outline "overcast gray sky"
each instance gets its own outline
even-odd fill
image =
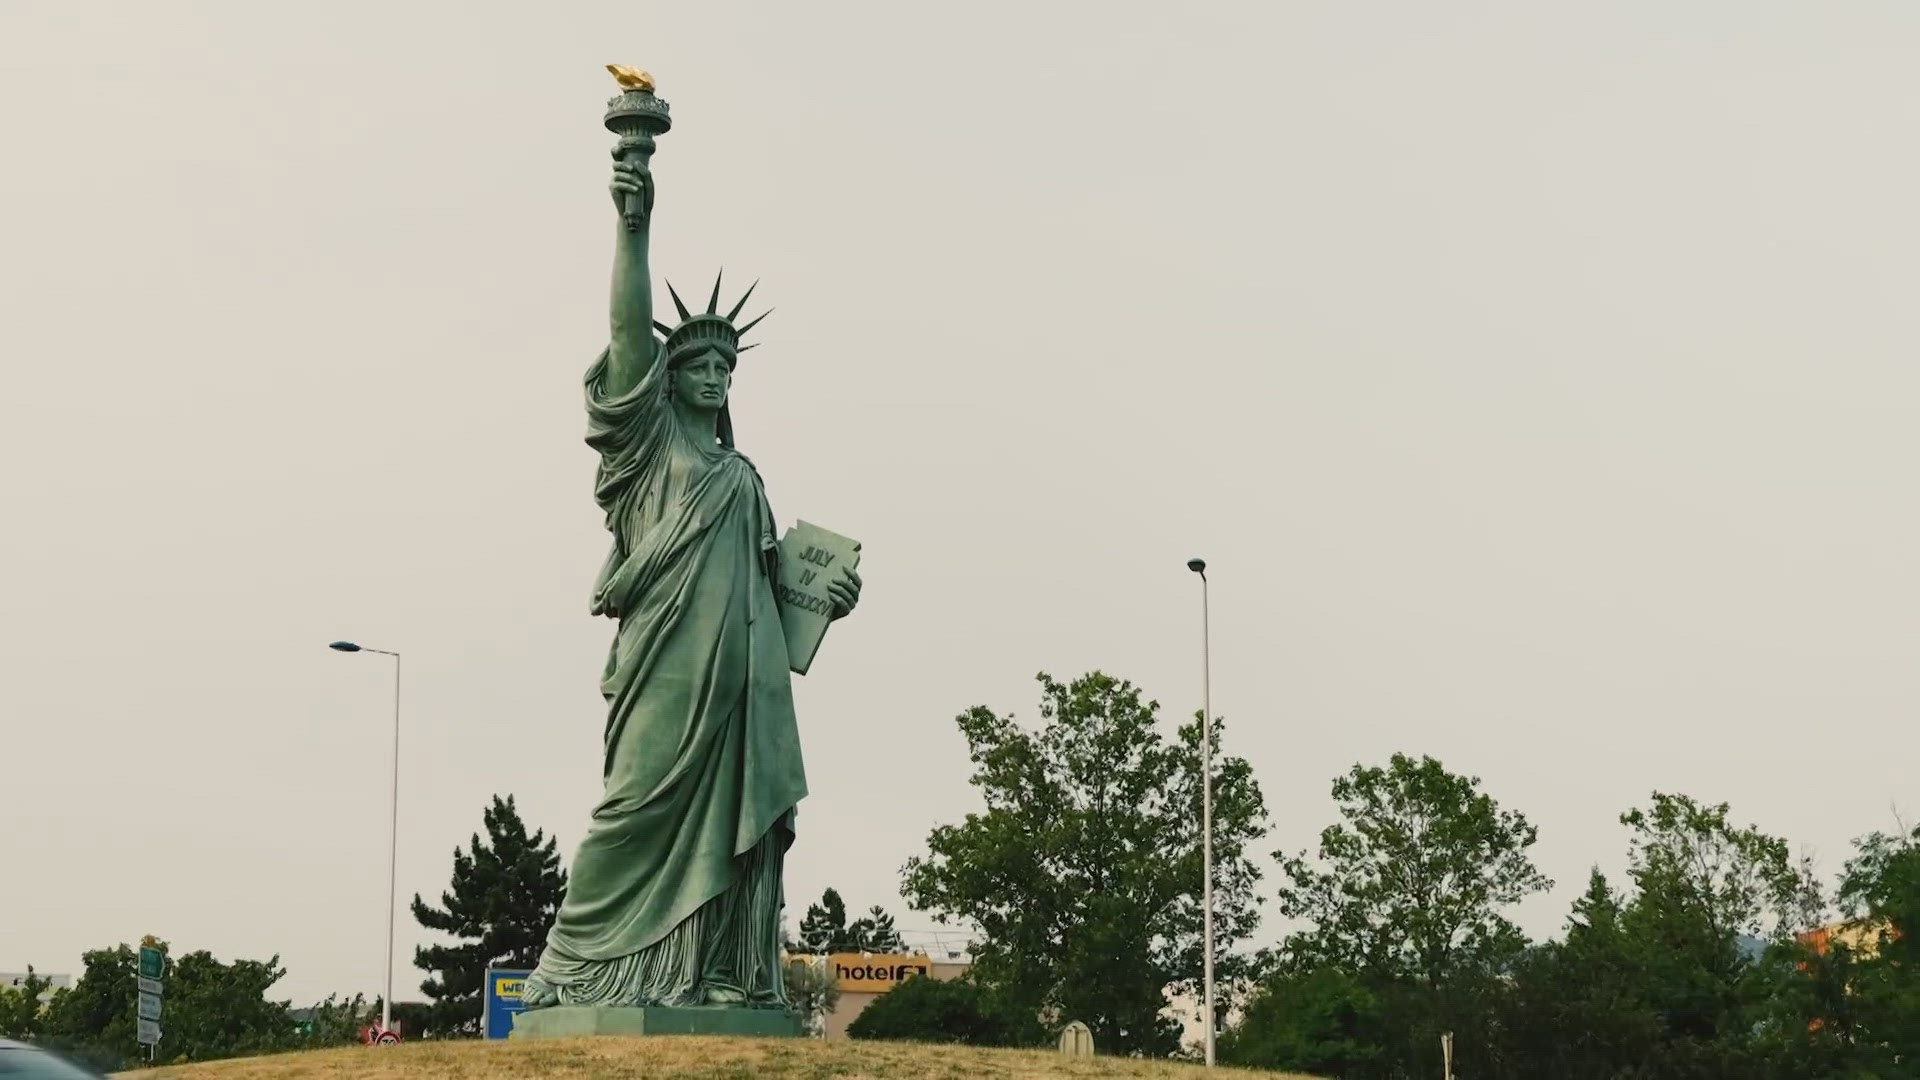
[[[611,235],[605,62],[652,69],[677,119],[657,154],[656,270],[699,290],[721,263],[777,308],[735,385],[739,443],[765,473],[774,508],[864,540],[867,599],[796,686],[812,787],[787,875],[792,905],[837,885],[853,905],[898,904],[897,871],[934,826],[974,808],[954,715],[974,703],[1033,716],[1035,671],[1121,673],[1180,715],[1198,706],[1198,592],[1182,561],[1202,553],[1214,566],[1215,701],[1274,811],[1273,847],[1304,848],[1331,818],[1330,778],[1399,750],[1434,754],[1540,825],[1539,863],[1561,885],[1521,913],[1530,932],[1556,931],[1590,864],[1622,864],[1620,812],[1658,787],[1721,801],[1837,869],[1851,838],[1911,808],[1920,496],[1915,493],[1920,9],[1906,3],[1513,3],[119,4],[0,2],[0,382],[1,770],[0,969],[78,970],[81,950],[153,934],[224,957],[282,955],[291,998],[378,988],[386,865],[389,668],[323,648],[339,636],[406,653],[400,891],[437,894],[489,795],[508,792],[570,852],[598,795],[599,672],[612,625],[585,612],[607,539],[594,506],[578,379],[603,342]]]

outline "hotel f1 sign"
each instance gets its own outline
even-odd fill
[[[827,957],[837,980],[839,989],[848,992],[885,993],[910,977],[931,975],[933,961],[924,954],[908,955],[890,954],[834,953]]]

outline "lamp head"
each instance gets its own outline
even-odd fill
[[[341,652],[355,652],[362,651],[362,647],[355,643],[343,640],[330,643],[329,648]]]
[[[1196,557],[1188,560],[1186,565],[1192,571],[1204,575],[1206,568],[1206,563],[1204,559]]]

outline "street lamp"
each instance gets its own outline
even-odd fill
[[[1202,640],[1203,677],[1203,705],[1200,735],[1202,748],[1203,924],[1203,1005],[1205,1016],[1205,1062],[1208,1067],[1215,1065],[1215,1043],[1213,889],[1211,768],[1210,641],[1210,600],[1205,560],[1197,557],[1188,560],[1187,567],[1200,576],[1202,583],[1203,613]]]
[[[344,653],[366,652],[389,656],[394,659],[394,718],[390,836],[389,893],[387,908],[388,928],[381,1031],[391,1031],[393,959],[395,927],[397,853],[397,807],[399,774],[400,698],[401,657],[399,652],[364,647],[353,642],[341,640],[330,643],[329,648]]]

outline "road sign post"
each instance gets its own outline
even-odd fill
[[[143,940],[138,956],[137,993],[136,1009],[137,1021],[137,1042],[147,1048],[149,1062],[153,1057],[153,1047],[161,1041],[162,1034],[159,1022],[162,1015],[162,1001],[164,989],[165,956],[156,939],[149,936]]]

